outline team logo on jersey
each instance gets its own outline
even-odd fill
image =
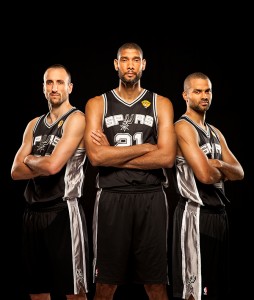
[[[126,114],[124,119],[121,125],[120,124],[121,130],[125,131],[128,130],[129,130],[129,125],[133,123],[134,119],[134,114],[128,115],[130,114]]]
[[[62,119],[60,122],[59,120],[58,127],[58,128],[62,126],[64,122]]]
[[[147,100],[144,100],[141,102],[144,107],[147,108],[151,105],[151,102]]]
[[[193,283],[195,283],[196,279],[196,276],[194,275],[190,275],[190,276],[186,283],[187,285],[187,289],[190,294],[192,294],[194,290]]]
[[[48,135],[50,136],[44,135],[39,135],[41,136],[36,136],[34,139],[33,146],[34,144],[37,149],[36,151],[42,153],[40,152],[45,152],[43,153],[47,154],[52,152],[51,148],[53,149],[57,144],[60,139],[60,137],[53,135]]]

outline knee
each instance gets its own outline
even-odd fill
[[[165,284],[148,284],[144,285],[146,292],[149,298],[149,300],[159,300],[157,299],[164,300],[168,300],[168,298],[167,289]]]
[[[113,299],[113,296],[116,290],[117,286],[118,285],[106,284],[96,283],[95,298],[93,299],[109,299],[107,300]]]

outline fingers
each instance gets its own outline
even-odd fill
[[[109,143],[106,136],[105,135],[102,131],[98,130],[92,130],[91,135],[93,142],[94,143],[98,145],[109,145]]]

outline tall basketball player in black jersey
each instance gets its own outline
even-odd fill
[[[176,152],[176,138],[173,122],[173,106],[169,99],[141,87],[140,80],[146,65],[146,61],[143,57],[142,49],[136,43],[126,43],[119,48],[114,64],[119,77],[119,86],[99,96],[92,98],[87,102],[85,111],[86,119],[85,139],[88,158],[93,166],[97,166],[99,170],[97,181],[98,190],[94,210],[93,230],[94,244],[94,282],[96,283],[95,300],[106,299],[112,299],[118,285],[130,282],[144,285],[147,294],[150,300],[167,300],[168,269],[167,242],[168,219],[167,202],[164,188],[168,183],[164,168],[173,168]]]
[[[206,113],[212,102],[212,85],[210,80],[205,74],[196,72],[187,76],[184,82],[184,90],[182,94],[187,106],[186,111],[175,124],[178,143],[176,162],[176,183],[180,198],[174,213],[173,244],[173,295],[182,299],[195,300],[205,299],[214,300],[228,300],[229,285],[228,218],[225,207],[229,201],[225,195],[224,186],[224,180],[241,180],[245,176],[241,165],[230,150],[222,133],[216,128],[205,122]]]
[[[23,246],[25,271],[23,275],[27,292],[31,299],[42,300],[59,299],[72,299],[85,300],[88,289],[87,284],[88,256],[88,247],[86,221],[84,212],[79,200],[82,194],[84,178],[84,165],[86,158],[84,139],[85,121],[84,113],[72,106],[69,101],[69,96],[73,88],[70,72],[62,65],[56,64],[48,68],[44,74],[43,91],[48,102],[49,112],[30,121],[25,130],[22,143],[14,159],[11,171],[11,175],[14,180],[29,180],[24,194],[27,204],[23,218]]]

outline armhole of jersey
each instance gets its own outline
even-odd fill
[[[154,92],[152,97],[153,101],[153,105],[154,117],[156,125],[156,130],[158,130],[158,119],[157,104],[157,94],[155,93]]]
[[[41,119],[47,115],[48,114],[44,114],[40,116],[36,122],[33,129],[33,133],[35,133],[36,129],[37,128],[39,124]]]
[[[213,126],[207,123],[206,123],[210,130],[211,135],[213,132],[220,143],[220,138],[216,131],[213,127]]]
[[[101,123],[102,128],[103,128],[105,116],[107,113],[107,97],[105,92],[103,95],[102,93],[103,99],[103,105],[104,105],[103,109],[102,124]]]

